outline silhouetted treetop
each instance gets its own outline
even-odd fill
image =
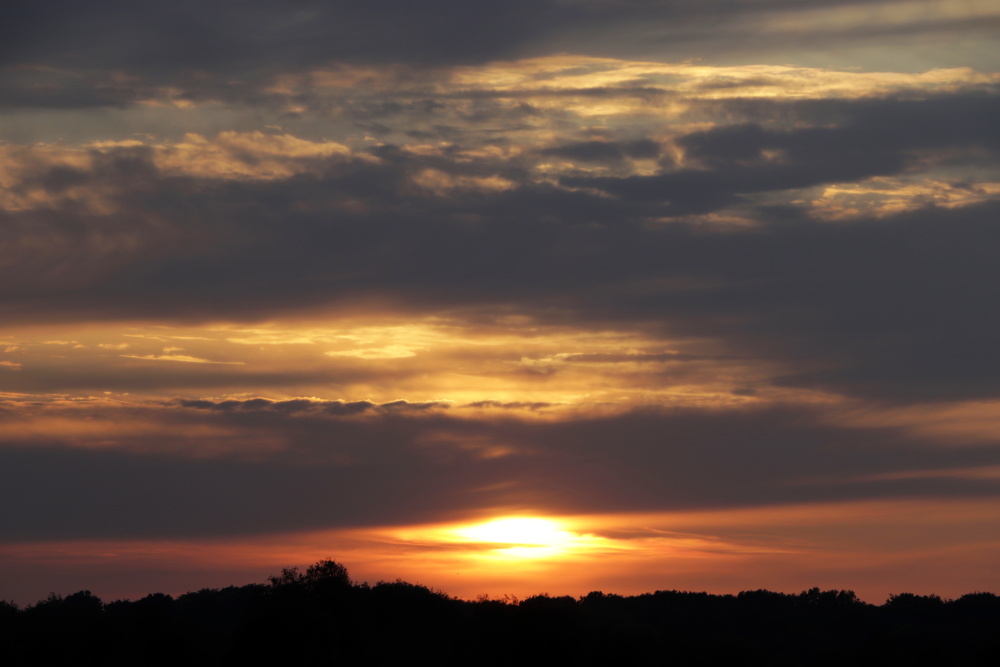
[[[345,566],[330,559],[326,559],[309,566],[304,574],[299,572],[296,567],[282,569],[281,574],[268,578],[272,588],[296,586],[311,590],[335,588],[345,588],[353,585]]]

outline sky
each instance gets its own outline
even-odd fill
[[[607,592],[850,589],[873,603],[899,592],[952,596],[1000,588],[1000,8],[993,0],[447,0],[135,2],[9,0],[0,13],[0,596],[22,604],[86,589],[107,600],[263,581],[283,568],[334,558],[358,581],[407,579],[460,597]]]

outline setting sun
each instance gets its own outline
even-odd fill
[[[522,558],[551,558],[603,546],[607,540],[593,535],[572,532],[561,522],[555,519],[535,517],[502,517],[482,523],[457,527],[447,531],[460,541],[488,547],[488,551],[479,555]]]
[[[573,537],[555,521],[550,519],[522,517],[512,517],[492,520],[488,522],[457,530],[458,534],[472,540],[509,544],[537,546],[552,546]]]

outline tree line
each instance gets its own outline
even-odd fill
[[[431,660],[435,665],[604,664],[714,665],[759,660],[771,665],[869,664],[910,660],[954,664],[994,664],[1000,651],[1000,597],[988,592],[971,593],[952,600],[905,593],[891,596],[882,606],[864,603],[852,591],[811,589],[795,595],[759,590],[731,594],[661,591],[629,596],[592,592],[584,596],[458,599],[436,590],[399,580],[370,584],[352,581],[345,566],[327,559],[305,569],[287,568],[264,583],[191,592],[175,597],[161,593],[106,603],[88,591],[55,595],[23,608],[0,601],[0,657],[6,665],[125,665],[227,664],[243,661],[289,664],[388,664]]]

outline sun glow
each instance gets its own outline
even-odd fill
[[[470,539],[489,542],[539,546],[548,545],[569,536],[568,532],[561,529],[560,524],[551,519],[520,517],[498,519],[457,530],[458,534]]]
[[[537,517],[502,517],[483,523],[454,528],[450,532],[458,541],[481,544],[488,549],[484,555],[499,557],[522,558],[536,559],[563,556],[573,552],[593,548],[606,540],[592,535],[583,535],[572,532],[557,520]]]

